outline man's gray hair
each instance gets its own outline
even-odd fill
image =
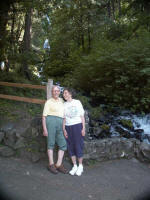
[[[56,87],[61,91],[60,87],[57,85],[53,85],[52,88],[52,92],[55,87]]]

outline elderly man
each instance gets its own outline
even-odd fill
[[[62,128],[64,113],[64,108],[63,101],[60,97],[59,99],[60,92],[60,88],[57,86],[53,86],[52,89],[52,98],[46,101],[43,112],[42,122],[43,128],[43,135],[46,136],[47,136],[47,141],[48,155],[49,163],[48,168],[52,173],[57,174],[58,172],[59,171],[66,174],[68,172],[64,167],[62,164],[63,156],[64,156],[64,152],[67,148],[66,141],[63,134],[63,128]],[[58,159],[56,165],[54,163],[53,155],[53,151],[56,142],[59,148],[58,153]]]

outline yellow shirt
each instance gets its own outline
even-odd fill
[[[53,99],[55,98],[50,98],[50,99],[46,101],[45,106],[44,104],[43,116],[52,115],[50,116],[55,116],[63,118],[64,116],[64,107],[63,100],[64,99],[60,98],[57,100]]]

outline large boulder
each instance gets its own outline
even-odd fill
[[[16,132],[15,129],[13,129],[11,130],[6,132],[5,135],[4,140],[4,144],[8,146],[13,148],[17,140]]]
[[[5,157],[10,157],[15,155],[15,151],[11,148],[7,146],[0,146],[0,156]]]

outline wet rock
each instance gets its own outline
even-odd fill
[[[92,120],[90,120],[90,126],[95,127],[99,127],[99,125],[100,125],[98,121]]]
[[[103,124],[100,126],[102,130],[102,135],[101,133],[102,137],[100,138],[107,138],[111,136],[110,130],[110,126],[107,124]]]
[[[108,117],[107,119],[106,116],[102,114],[101,115],[99,118],[99,121],[103,123],[107,122],[108,121]]]
[[[143,134],[142,133],[145,131],[143,129],[135,129],[134,132],[137,133]]]
[[[144,137],[143,136],[143,131],[144,133],[143,129],[138,129],[134,130],[134,132],[135,138],[141,140],[139,141],[143,141]]]
[[[116,125],[115,129],[121,136],[127,138],[131,138],[131,135],[129,131],[122,128],[123,127],[117,126]]]
[[[130,120],[125,119],[121,119],[119,122],[122,126],[130,130],[134,130],[134,127],[132,121]]]
[[[135,122],[136,127],[139,128],[140,126],[141,125],[137,122]]]
[[[93,127],[93,136],[98,137],[96,138],[100,137],[101,134],[103,130],[101,127]]]
[[[150,134],[146,134],[145,137],[146,140],[147,138],[150,143]]]

